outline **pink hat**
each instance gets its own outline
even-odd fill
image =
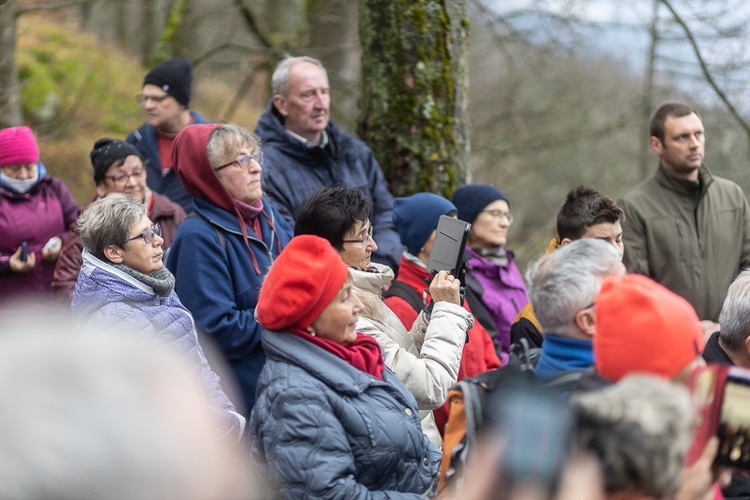
[[[11,165],[39,162],[39,149],[32,130],[25,125],[20,127],[12,127],[0,130],[0,168]]]

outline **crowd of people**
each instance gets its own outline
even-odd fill
[[[667,101],[652,116],[649,145],[658,159],[657,172],[618,201],[586,185],[569,190],[557,215],[557,230],[546,252],[521,273],[507,239],[514,220],[510,198],[494,184],[470,184],[457,188],[450,199],[428,192],[394,199],[372,150],[330,121],[331,94],[324,65],[309,57],[286,57],[272,75],[273,95],[254,132],[237,125],[212,123],[191,108],[192,69],[188,60],[170,59],[147,72],[139,96],[147,121],[124,139],[98,138],[89,153],[96,193],[80,208],[62,182],[46,173],[33,130],[24,126],[0,130],[0,321],[9,333],[0,337],[7,406],[0,414],[10,445],[0,450],[2,497],[99,496],[213,498],[325,498],[680,499],[750,498],[750,476],[714,464],[716,457],[743,446],[719,441],[730,432],[697,441],[698,414],[689,395],[694,373],[708,362],[750,369],[750,241],[750,207],[740,186],[711,174],[704,163],[705,134],[699,112],[685,104]],[[462,264],[448,269],[430,269],[439,222],[448,216],[469,223]],[[57,439],[36,431],[45,412],[61,417],[52,431],[71,438]],[[55,320],[31,321],[39,313],[59,318],[57,337],[44,332]]]

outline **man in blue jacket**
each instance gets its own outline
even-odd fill
[[[191,97],[192,71],[190,63],[184,59],[171,59],[160,64],[149,71],[144,79],[142,91],[138,99],[146,114],[146,120],[139,128],[128,135],[126,141],[136,146],[145,160],[148,171],[147,184],[151,190],[166,196],[179,205],[188,213],[192,212],[192,196],[186,191],[172,166],[171,154],[174,141],[178,133],[187,126],[194,123],[208,123],[201,114],[187,108]]]
[[[288,57],[280,62],[272,77],[273,97],[266,110],[259,120],[255,133],[262,139],[265,158],[264,188],[284,217],[293,226],[297,210],[302,201],[317,188],[343,184],[359,189],[372,201],[373,209],[372,224],[379,249],[373,254],[373,260],[397,269],[403,248],[391,219],[393,200],[382,172],[371,149],[361,141],[344,133],[330,121],[330,91],[326,70],[318,60],[308,57]]]
[[[596,328],[596,317],[594,313],[594,301],[603,281],[607,276],[625,274],[625,268],[620,259],[620,255],[613,245],[594,238],[585,238],[573,242],[539,259],[528,271],[529,291],[534,310],[544,330],[544,337],[541,354],[536,367],[535,375],[537,382],[544,383],[561,373],[572,370],[586,370],[594,364],[592,339]]]

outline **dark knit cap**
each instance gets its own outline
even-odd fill
[[[148,72],[144,79],[143,85],[149,84],[157,86],[173,97],[184,106],[188,106],[191,97],[192,73],[192,68],[190,63],[185,59],[172,59],[164,62],[155,67]]]
[[[486,184],[470,184],[458,188],[454,193],[451,200],[457,208],[459,219],[473,224],[476,219],[482,210],[492,203],[498,200],[503,200],[510,204],[509,200],[499,189],[492,185]]]
[[[394,199],[393,222],[400,236],[401,243],[406,246],[409,253],[416,256],[420,251],[438,225],[441,215],[446,215],[452,212],[457,212],[456,207],[448,200],[432,193],[418,193],[412,196]]]
[[[132,145],[126,142],[116,139],[104,138],[97,140],[90,154],[92,164],[94,173],[94,180],[97,185],[102,181],[107,170],[114,162],[122,158],[132,155],[138,156],[143,162],[143,158],[139,151]]]

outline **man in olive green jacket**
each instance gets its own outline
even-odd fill
[[[660,164],[654,176],[638,185],[619,202],[625,213],[623,228],[625,246],[624,261],[628,271],[647,275],[689,301],[703,322],[704,331],[715,331],[717,319],[728,288],[735,276],[750,263],[750,207],[742,189],[734,182],[711,175],[703,163],[705,139],[702,121],[697,111],[682,103],[667,102],[657,110],[651,122],[650,147],[659,158]]]

